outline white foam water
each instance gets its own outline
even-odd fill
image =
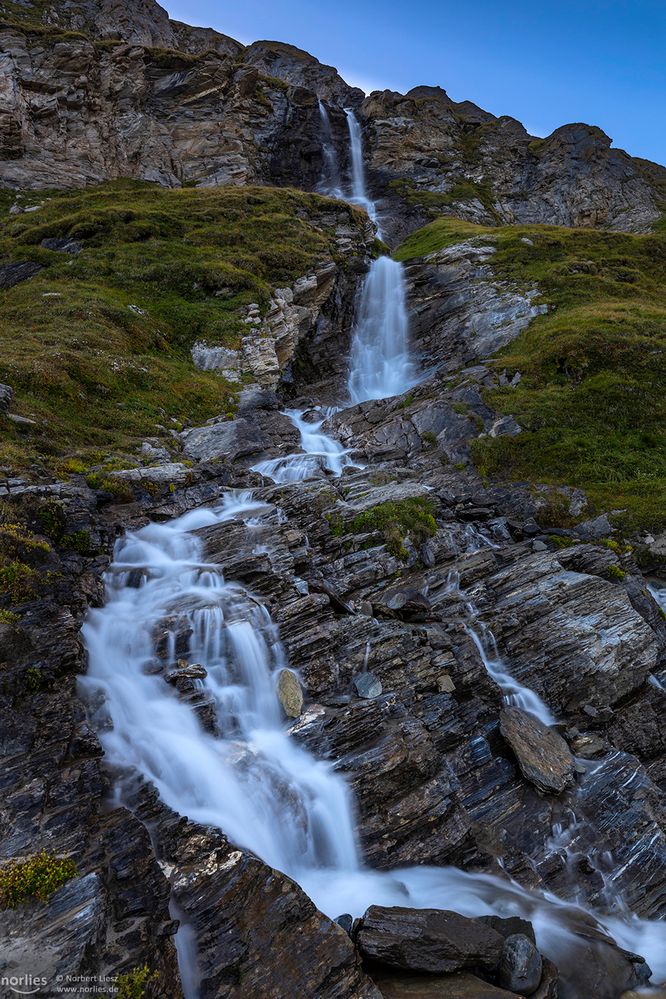
[[[567,972],[589,944],[590,927],[604,928],[623,946],[646,957],[657,977],[666,976],[666,926],[629,917],[594,917],[580,907],[544,893],[529,892],[508,879],[449,868],[418,867],[378,873],[363,866],[355,839],[353,802],[345,781],[332,768],[296,745],[282,726],[276,690],[277,672],[286,666],[280,639],[266,608],[243,587],[225,580],[221,568],[206,562],[197,529],[238,518],[255,523],[267,508],[247,493],[231,495],[216,509],[194,511],[168,524],[152,524],[123,538],[116,547],[114,563],[106,577],[106,605],[90,610],[83,632],[90,668],[81,682],[94,704],[103,695],[98,728],[108,762],[153,784],[169,807],[196,821],[221,828],[230,839],[296,880],[322,911],[334,918],[343,911],[360,916],[370,903],[456,909],[467,916],[520,914],[533,921],[540,947]],[[203,687],[214,703],[219,736],[205,730],[194,712],[156,671],[157,639],[167,628],[167,661],[175,657],[178,635],[190,634],[187,661],[202,663],[208,672]],[[182,939],[183,979],[195,983],[191,940]],[[190,999],[198,993],[195,985],[189,986]]]
[[[345,108],[347,120],[350,143],[351,175],[351,195],[348,200],[352,203],[364,209],[377,228],[377,232],[381,239],[381,232],[375,203],[368,195],[366,184],[362,134],[360,124],[352,108]]]
[[[318,102],[322,132],[322,148],[323,166],[321,179],[318,188],[320,192],[332,197],[340,199],[344,198],[338,155],[335,146],[329,113],[321,98]]]
[[[363,286],[357,318],[352,336],[350,371],[348,385],[350,400],[354,404],[374,399],[384,399],[403,394],[415,383],[414,370],[409,351],[409,328],[404,271],[403,266],[389,257],[383,256],[373,261]]]
[[[263,461],[253,465],[251,469],[279,484],[299,482],[312,477],[323,471],[327,471],[335,476],[339,476],[345,466],[360,467],[354,463],[340,443],[322,431],[322,427],[326,421],[326,413],[320,419],[308,420],[306,411],[294,410],[285,410],[283,415],[287,416],[299,432],[302,452]]]

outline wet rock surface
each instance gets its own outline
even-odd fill
[[[518,760],[521,771],[527,780],[542,792],[558,794],[574,783],[575,766],[573,757],[564,739],[535,718],[515,707],[505,707],[500,714],[500,732],[513,750]]]

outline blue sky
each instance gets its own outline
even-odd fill
[[[619,146],[631,153],[666,164],[666,0],[455,0],[433,2],[381,0],[241,0],[165,0],[171,16],[189,23],[211,26],[245,43],[258,39],[275,39],[295,44],[337,68],[346,80],[367,90],[389,88],[403,92],[419,84],[439,84],[456,100],[469,99],[496,114],[512,114],[536,135],[546,135],[561,124],[579,120],[601,126]]]

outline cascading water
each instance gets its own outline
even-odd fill
[[[408,337],[409,329],[404,272],[402,265],[389,257],[383,256],[373,261],[363,286],[357,318],[352,337],[350,371],[348,385],[351,402],[354,404],[373,399],[383,399],[403,394],[415,383],[414,370],[410,357]]]
[[[292,454],[264,461],[254,465],[251,469],[278,483],[283,484],[302,481],[324,470],[339,476],[345,466],[361,467],[353,463],[347,451],[334,439],[320,430],[327,419],[325,414],[320,420],[309,422],[301,410],[288,410],[284,413],[300,433],[300,442],[303,453]]]
[[[200,823],[218,826],[231,839],[297,880],[321,910],[333,918],[343,911],[359,916],[370,903],[456,909],[466,915],[519,913],[533,921],[541,949],[565,971],[589,946],[589,927],[601,925],[623,946],[646,957],[657,976],[666,975],[666,926],[629,918],[594,918],[582,908],[549,895],[528,892],[510,880],[446,868],[416,867],[385,873],[371,871],[361,864],[355,842],[352,803],[344,780],[330,768],[294,744],[282,727],[275,678],[285,662],[278,635],[267,610],[242,587],[224,580],[220,567],[204,562],[202,541],[192,531],[236,518],[255,521],[267,508],[247,494],[232,495],[217,509],[195,511],[167,525],[151,524],[119,541],[107,580],[107,599],[104,608],[91,610],[83,632],[89,655],[89,674],[81,682],[92,695],[104,694],[99,733],[108,761],[153,783],[168,806]],[[158,657],[157,637],[170,621],[165,666],[175,657],[178,635],[190,634],[187,661],[204,665],[207,674],[203,686],[214,702],[219,736],[205,731],[195,713],[154,670]],[[191,968],[183,968],[183,979],[196,980]],[[191,948],[180,946],[180,956],[192,954]]]
[[[333,137],[330,118],[326,107],[322,100],[318,101],[322,132],[322,146],[323,166],[321,179],[318,188],[321,193],[340,199],[344,199],[339,161]]]
[[[351,172],[351,196],[349,200],[365,210],[377,227],[377,233],[382,238],[375,203],[369,198],[366,187],[364,158],[361,127],[353,110],[347,107],[345,111],[347,119],[350,142]]]
[[[473,642],[488,673],[501,689],[506,703],[520,708],[547,726],[556,725],[556,720],[548,707],[534,691],[518,682],[510,673],[499,652],[494,634],[480,619],[477,607],[460,588],[459,576],[454,572],[449,578],[448,586],[450,591],[455,594],[463,601],[468,617],[466,630]]]
[[[207,564],[197,530],[233,519],[261,521],[267,505],[239,493],[214,509],[194,511],[169,524],[151,524],[119,541],[107,579],[106,606],[90,611],[84,630],[90,669],[82,684],[93,695],[103,694],[99,732],[109,762],[152,783],[170,808],[201,823],[219,827],[230,839],[296,880],[322,911],[334,918],[342,912],[361,915],[370,904],[452,908],[467,916],[519,914],[532,921],[541,950],[556,962],[575,999],[581,999],[570,976],[578,961],[586,961],[600,927],[627,950],[644,955],[658,981],[666,977],[666,925],[637,919],[627,913],[596,916],[576,904],[545,893],[529,892],[508,878],[444,868],[417,867],[377,873],[363,866],[355,841],[353,806],[345,781],[330,767],[296,745],[283,728],[276,690],[278,671],[287,667],[277,631],[265,607],[243,587],[225,580],[220,566]],[[368,273],[353,341],[349,391],[353,402],[401,394],[413,383],[407,340],[408,329],[402,268],[388,258],[379,258]],[[321,431],[325,418],[310,423],[303,412],[292,410],[286,413],[300,433],[302,452],[255,465],[255,469],[278,483],[294,483],[324,470],[338,476],[351,459],[341,445]],[[171,665],[181,636],[190,634],[187,661],[205,667],[204,691],[214,706],[218,735],[204,729],[193,707],[181,699],[160,673],[159,651]],[[550,725],[553,717],[535,693],[515,682],[500,658],[492,634],[479,625],[476,610],[468,600],[469,632],[488,670],[508,698]],[[360,126],[352,111],[347,111],[353,167],[353,199],[376,215],[365,189]],[[181,974],[189,999],[197,997],[194,947],[186,929],[178,933]],[[567,849],[576,829],[555,828],[552,849]],[[157,637],[167,626],[170,636],[165,650],[158,648]]]

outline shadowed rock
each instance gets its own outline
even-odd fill
[[[504,945],[504,938],[488,925],[446,910],[372,906],[364,914],[357,936],[357,944],[364,957],[395,967],[411,971],[439,973],[456,971],[469,968],[480,968],[492,973],[497,969]]]

